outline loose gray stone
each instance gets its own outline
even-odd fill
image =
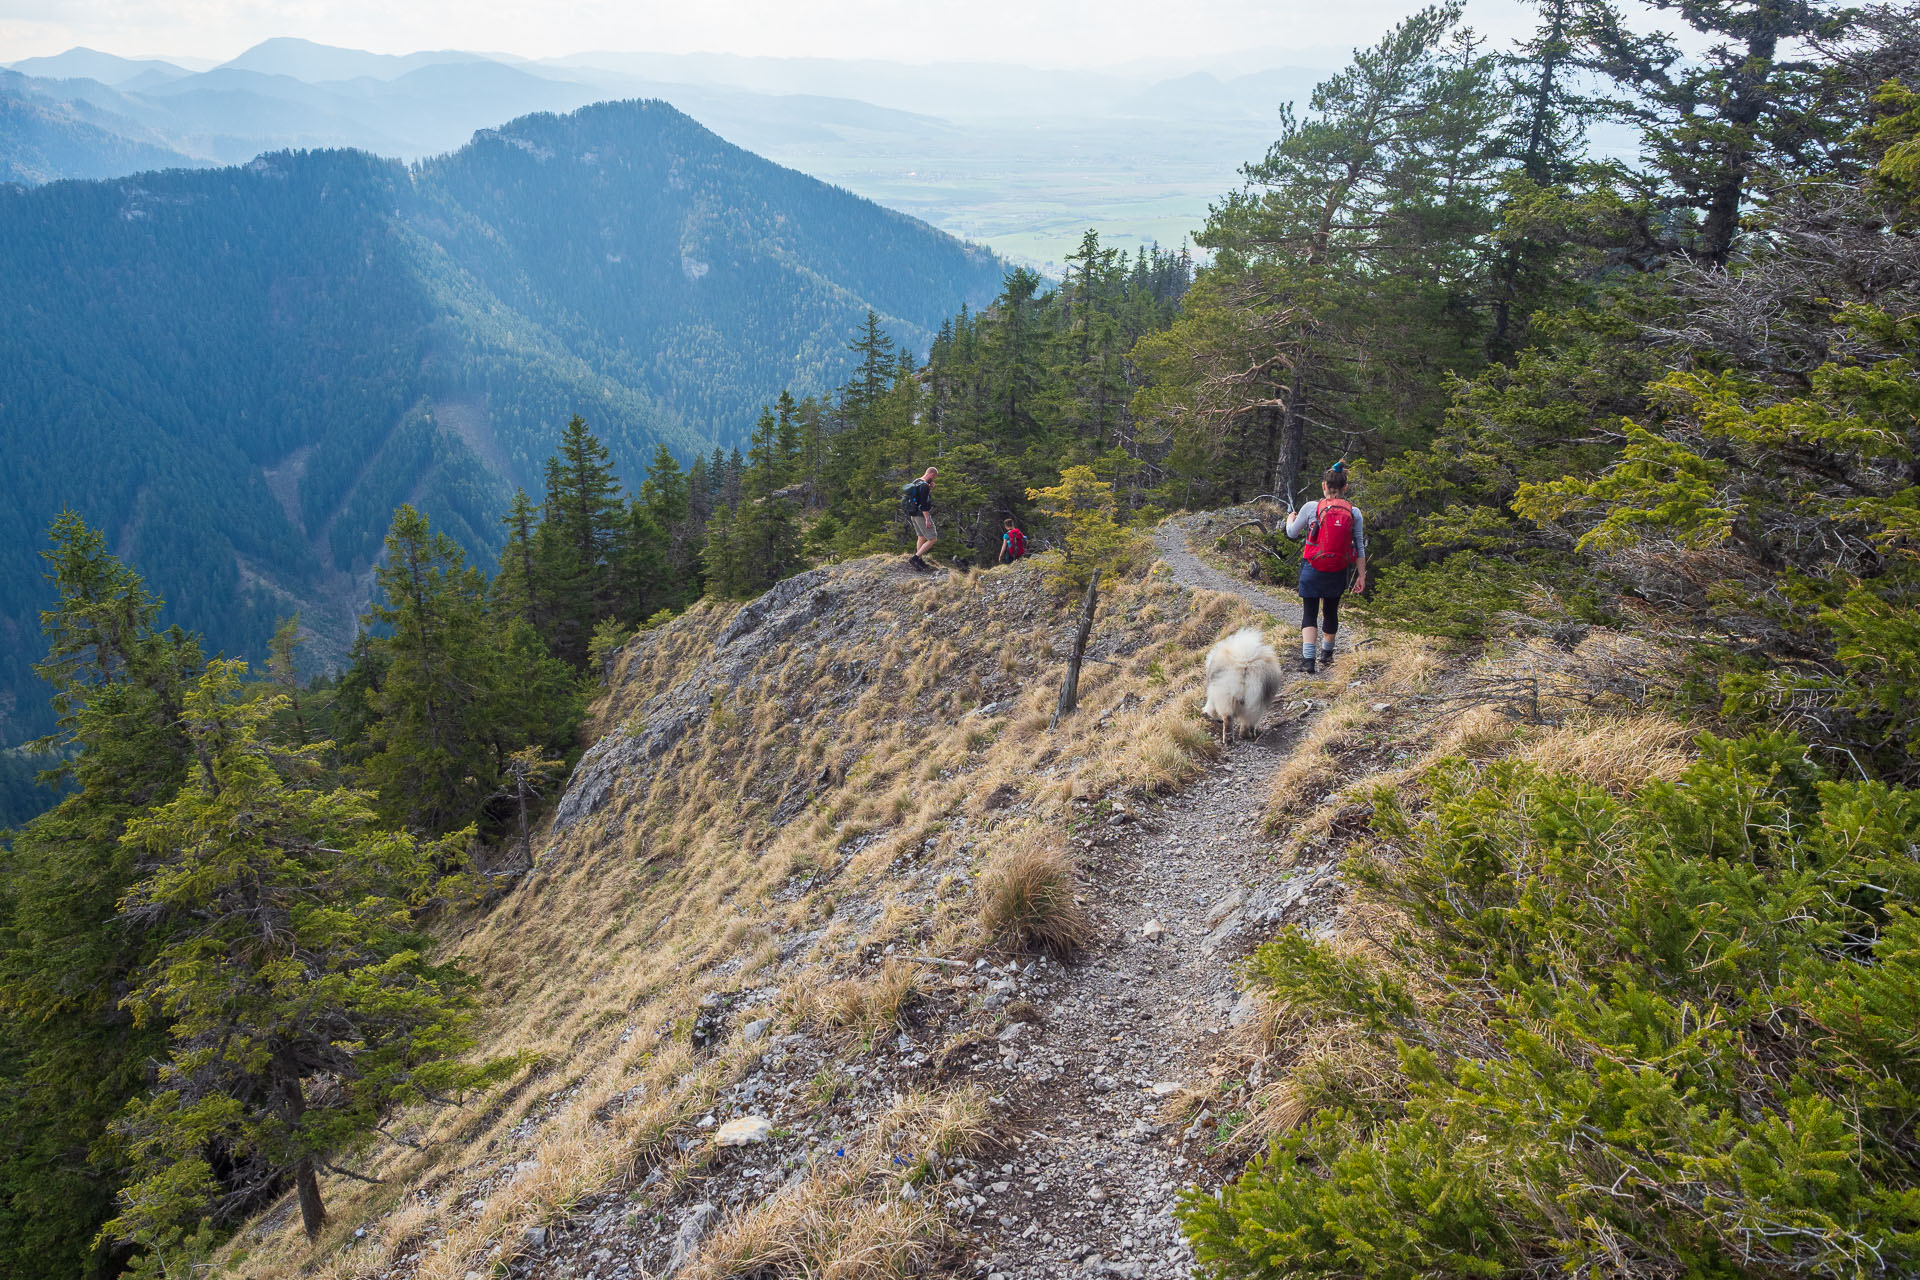
[[[672,1257],[661,1275],[663,1279],[677,1273],[691,1258],[700,1242],[718,1221],[721,1211],[712,1202],[703,1202],[694,1206],[682,1221],[677,1233]]]

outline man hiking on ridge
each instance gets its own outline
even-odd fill
[[[1344,498],[1349,476],[1342,461],[1323,473],[1323,498],[1308,502],[1299,512],[1289,511],[1284,532],[1290,540],[1306,536],[1297,588],[1303,602],[1301,668],[1306,673],[1316,672],[1316,656],[1321,670],[1331,666],[1333,657],[1340,599],[1346,590],[1350,574],[1354,592],[1364,592],[1367,566],[1362,513]],[[1323,618],[1316,647],[1316,622],[1323,613]]]
[[[932,484],[938,473],[936,468],[929,466],[921,477],[905,486],[902,495],[903,509],[916,539],[915,551],[908,557],[909,564],[919,570],[931,572],[932,568],[922,557],[937,542],[937,536],[933,517]]]

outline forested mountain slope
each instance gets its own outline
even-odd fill
[[[530,487],[570,411],[583,410],[625,474],[638,474],[657,441],[684,455],[743,437],[758,407],[784,390],[828,387],[845,371],[844,339],[870,308],[907,341],[923,347],[944,315],[990,296],[1001,278],[996,260],[924,225],[733,148],[664,103],[601,104],[564,118],[534,115],[480,135],[464,150],[414,169],[354,152],[281,153],[233,170],[151,173],[108,183],[0,190],[0,292],[17,302],[0,315],[0,423],[9,447],[0,557],[0,689],[22,695],[14,738],[46,727],[28,670],[45,593],[37,553],[52,518],[69,507],[112,533],[115,549],[140,565],[177,620],[230,651],[259,653],[275,617],[300,609],[327,653],[349,642],[365,574],[397,502],[410,501],[477,552],[497,545],[497,517],[516,484]]]
[[[133,171],[194,163],[135,122],[101,111],[84,102],[64,102],[38,93],[30,79],[9,71],[0,71],[0,182],[35,184],[66,178],[107,178]]]

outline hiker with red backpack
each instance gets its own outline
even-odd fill
[[[1299,512],[1289,511],[1284,533],[1292,540],[1305,536],[1298,587],[1303,603],[1302,626],[1302,670],[1308,674],[1330,666],[1333,660],[1339,601],[1350,583],[1356,593],[1364,592],[1367,569],[1363,516],[1344,496],[1349,481],[1344,462],[1338,462],[1323,475],[1323,498],[1308,502]]]
[[[1003,519],[1003,535],[998,558],[998,564],[1010,564],[1027,555],[1027,544],[1024,534],[1017,526],[1012,516]]]

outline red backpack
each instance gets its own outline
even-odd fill
[[[1339,572],[1348,569],[1355,563],[1353,506],[1344,499],[1327,497],[1317,504],[1312,528],[1303,547],[1302,556],[1315,570],[1323,572]]]
[[[1026,553],[1026,542],[1023,532],[1016,527],[1008,531],[1007,535],[1009,542],[1010,558],[1015,559],[1023,558]]]

